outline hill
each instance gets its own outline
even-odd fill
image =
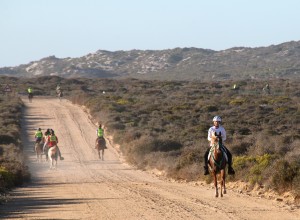
[[[14,67],[8,67],[0,68],[0,75],[5,75],[23,77],[58,76],[68,78],[80,77],[91,78],[131,78],[146,79],[169,80],[199,80],[203,81],[220,80],[262,79],[277,78],[295,79],[299,77],[300,69],[300,41],[293,41],[275,45],[255,48],[237,47],[219,51],[195,48],[179,48],[164,50],[143,50],[117,51],[113,52],[100,50],[82,57],[76,58],[66,58],[60,59],[53,56],[48,57],[22,65]]]

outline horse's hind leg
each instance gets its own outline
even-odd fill
[[[228,193],[226,191],[225,178],[225,170],[224,172],[223,184],[222,182],[223,186],[223,190],[224,194]]]
[[[104,160],[104,148],[102,151],[102,160]]]

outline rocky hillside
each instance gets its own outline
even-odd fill
[[[225,50],[217,51],[195,48],[179,48],[164,50],[143,50],[117,51],[113,52],[100,50],[82,57],[76,58],[68,58],[60,59],[52,56],[20,66],[0,68],[0,75],[31,77],[55,75],[67,78],[77,77],[98,78],[124,78],[131,77],[145,79],[178,80],[191,80],[198,79],[204,81],[234,79],[251,79],[286,78],[297,78],[300,74],[300,41],[293,41],[277,45],[272,45],[268,47],[248,48],[244,47],[232,48]]]

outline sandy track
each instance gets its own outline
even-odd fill
[[[96,152],[93,148],[96,134],[96,127],[81,108],[65,100],[59,101],[57,99],[35,98],[31,104],[24,100],[26,107],[23,118],[23,140],[25,144],[24,151],[28,158],[28,165],[34,179],[31,184],[13,191],[13,199],[7,204],[0,207],[0,218],[5,219],[131,219],[237,219],[281,219],[294,220],[299,219],[300,209],[294,209],[279,202],[252,197],[229,190],[223,198],[214,198],[214,191],[210,186],[198,184],[185,184],[161,180],[151,174],[137,170],[121,162],[119,156],[114,148],[110,144],[105,152],[105,161],[98,160]],[[38,126],[43,129],[54,128],[59,139],[59,145],[65,160],[59,161],[57,170],[49,170],[49,163],[38,163],[32,151],[33,139],[32,134]]]

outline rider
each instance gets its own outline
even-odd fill
[[[42,128],[38,128],[36,132],[35,133],[34,138],[35,136],[35,143],[40,143],[43,137],[43,135],[41,129]],[[35,153],[35,146],[33,148]]]
[[[56,146],[57,148],[58,156],[60,157],[60,161],[61,160],[65,159],[61,156],[61,153],[59,147],[57,146],[58,140],[57,136],[55,135],[54,130],[51,129],[50,131],[50,135],[48,136],[48,140],[47,140],[49,147],[50,148]]]
[[[41,128],[38,128],[36,132],[35,133],[35,138],[36,142],[35,140],[36,143],[42,142],[41,141],[43,137],[43,134],[41,130]]]
[[[50,135],[50,130],[49,128],[45,131],[44,136],[44,142],[43,151],[46,156],[47,161],[48,159],[48,151],[49,149],[48,138]]]
[[[220,124],[222,120],[220,116],[215,116],[213,119],[213,126],[209,128],[208,133],[208,141],[210,142],[210,146],[205,153],[204,158],[205,165],[204,168],[204,175],[208,175],[209,174],[208,167],[208,156],[210,149],[212,145],[212,136],[216,131],[217,133],[221,132],[222,141],[225,141],[226,139],[226,132],[224,127],[220,125]],[[230,175],[234,175],[235,173],[234,169],[232,167],[232,155],[228,149],[226,148],[224,144],[223,145],[222,147],[225,149],[228,159],[228,174]]]
[[[31,87],[27,87],[29,88],[27,90],[29,95],[32,95],[33,91]]]
[[[103,134],[104,136],[104,131],[101,124],[99,124],[99,126],[96,132],[97,134],[96,144],[97,144],[99,140],[104,139]],[[95,150],[97,147],[98,146],[95,146]]]

